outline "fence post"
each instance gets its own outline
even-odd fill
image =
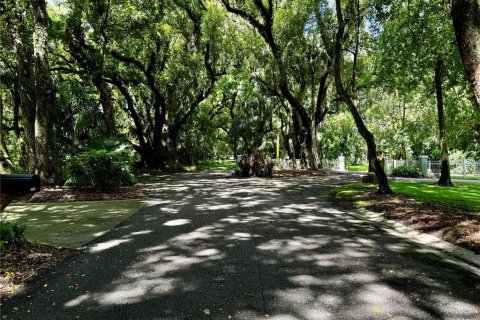
[[[388,156],[385,156],[384,159],[384,170],[387,174],[388,173],[390,172],[389,163],[390,165],[389,160],[390,160]]]
[[[422,172],[425,176],[428,176],[429,174],[429,165],[428,156],[424,155],[420,155],[422,156],[419,156],[420,168]]]
[[[463,178],[466,179],[467,169],[467,161],[464,157],[463,162]]]
[[[296,159],[295,163],[296,165],[295,169],[296,168],[298,170],[302,169],[301,168],[301,159]]]
[[[339,156],[338,161],[338,170],[341,171],[346,171],[345,162],[345,157],[343,156]]]

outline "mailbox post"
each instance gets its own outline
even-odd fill
[[[34,194],[36,192],[40,191],[40,179],[38,175],[20,174],[0,174],[0,211],[3,211],[11,202],[15,200],[19,200],[24,201],[30,199]]]

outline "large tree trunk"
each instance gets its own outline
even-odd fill
[[[13,170],[13,165],[10,159],[9,153],[6,144],[4,135],[3,122],[4,107],[3,106],[3,97],[0,90],[0,173],[5,173],[12,172]]]
[[[103,77],[102,72],[98,72],[94,77],[94,83],[99,93],[100,101],[102,106],[107,135],[111,137],[115,136],[117,133],[114,108],[113,104],[112,99],[111,91]]]
[[[438,113],[439,135],[441,154],[441,175],[439,181],[436,183],[441,186],[446,186],[448,187],[453,186],[450,175],[449,157],[446,132],[445,117],[443,102],[442,83],[443,69],[444,67],[442,59],[438,59],[436,63],[435,74],[435,83],[437,106]]]
[[[466,74],[471,84],[477,102],[477,106],[480,111],[480,0],[450,0],[451,9],[451,13],[457,41]]]
[[[48,55],[47,51],[48,47],[48,38],[47,29],[50,22],[46,9],[46,5],[45,0],[33,0],[31,1],[34,18],[34,31],[33,38],[34,48],[35,70],[36,113],[35,130],[35,146],[37,154],[37,172],[44,181],[48,183],[53,183],[57,181],[57,154],[55,154],[54,112],[55,90],[52,78],[49,70]]]
[[[15,96],[18,100],[21,117],[21,122],[24,129],[24,140],[26,152],[22,153],[22,157],[21,162],[30,173],[35,173],[36,165],[35,134],[36,101],[35,94],[35,80],[33,54],[33,47],[30,30],[27,29],[27,24],[24,19],[27,15],[26,8],[21,6],[18,2],[10,0],[9,3],[13,8],[14,12],[14,18],[6,20],[6,25],[12,37],[17,64],[18,86],[14,86]]]
[[[307,150],[309,159],[309,169],[314,170],[318,170],[319,168],[320,159],[318,153],[318,140],[316,136],[316,131],[317,133],[316,127],[312,128],[311,135],[311,144],[309,149]]]
[[[345,89],[342,82],[341,73],[343,58],[342,43],[344,36],[345,23],[344,22],[340,0],[336,0],[336,9],[338,25],[338,30],[336,35],[335,50],[335,58],[334,69],[336,90],[341,99],[347,106],[352,115],[359,133],[364,139],[367,145],[368,150],[367,153],[370,167],[375,173],[379,183],[377,194],[392,194],[393,192],[389,185],[387,176],[377,157],[376,146],[373,134],[368,129],[365,124],[352,99]]]
[[[130,93],[127,87],[123,84],[122,80],[118,75],[114,75],[109,81],[117,87],[126,100],[128,113],[132,119],[134,123],[135,127],[135,133],[137,137],[139,145],[134,147],[139,153],[141,157],[141,162],[144,163],[146,162],[146,155],[151,153],[151,145],[146,138],[145,130],[135,107],[135,102],[133,97]],[[110,98],[111,99],[110,91],[108,91]]]
[[[315,70],[313,67],[313,59],[310,59],[310,63],[312,64],[311,73],[311,98],[310,96],[311,102],[311,126],[309,132],[309,137],[307,137],[307,148],[309,164],[309,169],[313,170],[317,170],[318,168],[319,161],[317,145],[318,145],[317,136],[316,111],[316,107],[317,107],[315,99],[315,91],[316,93],[315,86]]]
[[[294,134],[293,144],[293,148],[292,150],[295,155],[296,160],[297,159],[301,159],[301,152],[302,144],[305,140],[305,136],[302,131],[302,128],[298,114],[294,108],[292,111],[293,132]]]

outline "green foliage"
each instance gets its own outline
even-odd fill
[[[392,170],[392,176],[399,177],[407,177],[416,178],[423,177],[423,173],[422,173],[421,169],[415,166],[407,165],[402,165]]]
[[[105,190],[118,189],[119,187],[132,185],[136,183],[136,179],[132,172],[129,159],[123,154],[118,152],[110,151],[103,149],[98,150],[94,149],[83,152],[70,158],[67,163],[66,173],[67,183],[78,189],[99,190]]]
[[[366,156],[366,147],[364,142],[357,130],[350,114],[342,112],[327,118],[325,121],[323,129],[323,139],[325,158],[330,160],[337,159],[341,155],[345,156],[348,162],[357,163]]]
[[[117,131],[133,145],[141,162],[154,168],[158,160],[171,169],[188,169],[188,165],[202,166],[202,160],[222,159],[258,148],[269,154],[274,154],[277,130],[281,128],[281,153],[286,156],[288,140],[294,141],[298,149],[305,148],[308,129],[303,122],[295,128],[293,108],[279,89],[283,79],[308,116],[312,116],[321,76],[331,62],[331,49],[337,27],[333,2],[326,0],[296,0],[274,2],[272,35],[278,52],[275,56],[260,32],[255,31],[244,18],[228,13],[221,1],[103,1],[68,0],[57,6],[48,0],[48,13],[53,22],[48,35],[50,48],[48,57],[56,91],[54,123],[58,158],[86,164],[90,161],[75,154],[80,150],[105,150],[111,153],[120,142],[103,140],[106,136],[103,109],[95,79],[99,74],[106,78],[114,109]],[[447,2],[438,0],[384,1],[347,1],[343,3],[348,22],[344,45],[346,52],[359,52],[355,65],[350,53],[345,56],[344,79],[357,78],[346,86],[355,98],[362,117],[375,137],[379,153],[402,159],[415,158],[424,153],[439,160],[433,69],[437,58],[445,61],[444,97],[449,145],[451,149],[480,153],[472,128],[480,119],[474,111],[470,86],[465,79],[455,40]],[[19,54],[33,45],[33,19],[28,1],[13,1],[0,19],[0,93],[2,108],[2,141],[16,172],[26,171],[29,152],[26,148],[26,118],[18,108],[29,104],[21,103],[30,79],[18,72],[18,61],[26,61]],[[343,110],[334,89],[331,73],[325,106],[331,111],[318,129],[322,157],[333,160],[344,154],[348,163],[357,163],[365,158],[366,147],[350,115]],[[258,5],[261,1],[229,1],[264,24]],[[79,29],[72,40],[83,42],[83,50],[73,48],[68,40],[77,25]],[[89,189],[93,183],[70,173],[66,175],[71,183],[79,179]],[[355,48],[357,17],[359,46]],[[123,84],[123,92],[113,79]],[[127,108],[127,95],[133,107]],[[214,85],[209,69],[214,73]]]
[[[25,237],[24,233],[25,233],[26,226],[20,224],[16,222],[0,221],[0,251],[3,251],[8,244],[13,243],[22,243],[26,241]]]
[[[432,160],[437,160],[437,161],[441,159],[441,150],[438,148],[434,149],[429,155],[429,159]]]

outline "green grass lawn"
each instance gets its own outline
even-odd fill
[[[138,200],[118,200],[116,201],[100,201],[57,203],[20,203],[10,205],[2,214],[3,219],[7,221],[15,221],[26,226],[25,235],[28,241],[74,249],[82,246],[100,236],[121,222],[125,220],[137,212],[143,205],[142,201]]]
[[[368,164],[361,164],[357,165],[352,165],[348,166],[348,171],[356,172],[359,171],[368,171]]]
[[[201,161],[200,163],[193,166],[189,166],[184,169],[187,171],[204,171],[225,170],[234,170],[238,167],[237,166],[236,162],[233,160],[204,160],[206,161]]]
[[[480,213],[480,184],[472,183],[455,183],[455,187],[449,188],[439,187],[432,183],[408,182],[399,181],[390,183],[394,192],[412,197],[423,203],[435,203],[443,206],[450,207],[461,208],[476,213]],[[375,191],[377,185],[357,183],[344,185],[331,190],[332,194],[338,197],[354,197],[365,191]]]
[[[473,180],[480,180],[480,176],[467,175],[465,178],[463,175],[453,175],[452,174],[451,179],[456,179]]]

